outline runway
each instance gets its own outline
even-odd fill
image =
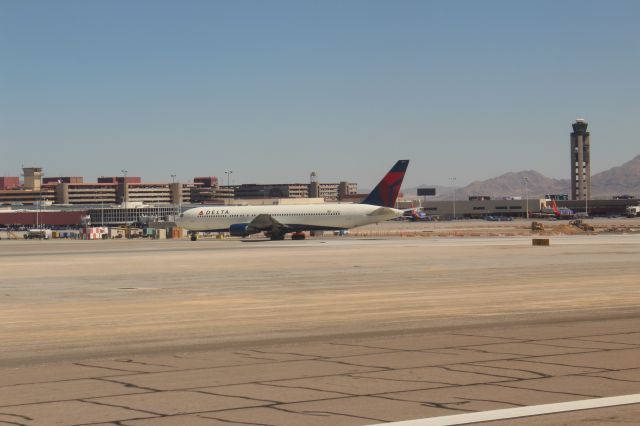
[[[243,242],[236,240],[170,241],[0,242],[0,366],[0,412],[19,417],[0,417],[0,421],[22,424],[50,424],[52,409],[77,407],[78,418],[60,418],[60,425],[119,421],[123,424],[315,424],[365,424],[640,392],[640,291],[640,236],[595,236],[551,237],[551,247],[531,247],[531,238],[456,238],[338,239],[274,242]],[[616,422],[638,413],[636,405],[620,408]]]

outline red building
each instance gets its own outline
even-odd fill
[[[0,212],[0,226],[18,225],[27,226],[34,226],[38,225],[51,226],[80,226],[83,218],[88,215],[86,211],[38,211],[32,211]]]
[[[218,178],[214,176],[210,176],[212,177],[196,177],[193,179],[194,183],[198,184],[199,183],[203,185],[201,186],[208,187],[214,187],[218,186]]]
[[[66,177],[43,177],[43,184],[68,183],[83,183],[83,177],[79,176],[68,176]]]
[[[126,177],[121,176],[111,177],[106,177],[102,176],[104,177],[98,177],[97,182],[100,183],[122,183],[133,184],[140,183],[142,182],[141,177],[128,176]]]
[[[8,177],[0,177],[0,190],[4,190],[13,189],[20,187],[20,182],[19,177],[16,177],[10,176]]]

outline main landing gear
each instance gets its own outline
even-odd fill
[[[190,240],[193,241],[197,241],[198,237],[198,234],[196,232],[192,232],[191,234],[190,232]]]
[[[285,239],[285,234],[283,233],[272,233],[270,236],[270,240],[273,241],[280,241]]]

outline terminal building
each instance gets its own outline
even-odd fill
[[[342,201],[357,193],[357,184],[344,181],[337,183],[319,183],[316,172],[312,172],[310,176],[310,183],[272,184],[245,184],[233,187],[236,199],[284,198],[320,198],[330,202]]]
[[[429,216],[444,218],[482,218],[488,216],[521,217],[526,217],[527,211],[532,212],[538,212],[547,207],[547,200],[541,199],[492,199],[489,197],[469,197],[472,198],[468,200],[444,201],[429,201],[422,203],[418,203],[414,200],[410,200],[400,201],[398,207],[407,209],[419,207]]]
[[[18,189],[20,186],[20,181],[19,177],[15,176],[16,177],[0,177],[0,190],[5,190]]]
[[[143,182],[140,177],[128,176],[99,177],[96,182],[84,182],[83,177],[75,176],[45,177],[41,167],[24,167],[24,184],[20,186],[19,177],[0,177],[0,204],[38,205],[43,204],[72,205],[119,204],[133,202],[155,205],[161,204],[214,203],[223,204],[229,200],[236,199],[301,198],[323,198],[327,201],[337,201],[357,193],[357,184],[348,182],[330,183],[320,183],[312,179],[311,183],[267,184],[249,184],[220,186],[217,177],[197,177],[190,183],[171,182],[157,183]]]
[[[407,209],[416,208],[421,208],[427,216],[446,218],[484,218],[488,216],[507,217],[527,217],[527,211],[530,217],[539,217],[541,211],[551,215],[552,207],[551,199],[512,199],[508,200],[492,199],[485,197],[484,199],[458,200],[454,204],[452,200],[419,202],[417,200],[409,199],[399,201],[398,207]],[[638,205],[638,199],[616,199],[602,200],[590,200],[586,206],[584,201],[576,200],[561,200],[556,202],[559,209],[571,210],[576,214],[585,216],[588,209],[588,216],[625,216],[628,206]]]
[[[20,225],[37,224],[40,212],[43,218],[58,218],[65,211],[80,211],[83,217],[90,217],[93,224],[115,225],[132,224],[150,217],[159,220],[172,216],[189,205],[204,204],[231,204],[239,202],[245,204],[273,204],[288,199],[304,199],[308,202],[335,201],[352,196],[357,192],[357,184],[345,182],[333,183],[318,183],[316,179],[307,184],[300,183],[286,184],[247,184],[221,186],[215,176],[197,177],[190,183],[175,182],[145,183],[139,176],[99,176],[96,182],[86,182],[82,176],[45,176],[42,167],[24,167],[23,172],[24,179],[22,185],[18,176],[0,177],[0,210],[4,213],[2,225],[10,224],[8,212],[22,213],[15,223]],[[69,220],[76,221],[77,215],[71,215]],[[56,219],[56,225],[61,225],[60,221]]]
[[[166,183],[71,183],[55,181],[41,184],[38,189],[17,188],[0,190],[0,204],[9,205],[37,205],[46,204],[69,205],[114,204],[121,204],[129,202],[139,202],[153,204],[177,204],[191,202],[191,189],[195,184]]]

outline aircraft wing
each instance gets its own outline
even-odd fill
[[[248,224],[249,228],[257,232],[266,231],[276,233],[280,232],[287,227],[274,219],[271,215],[267,214],[259,214]]]

